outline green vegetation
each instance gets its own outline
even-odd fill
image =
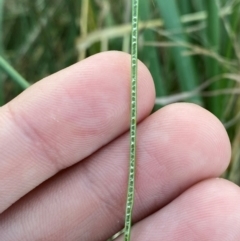
[[[2,29],[3,25],[3,14],[4,0],[0,0],[0,56],[3,55],[3,42],[2,44],[3,38],[2,33],[3,33]],[[3,91],[4,85],[3,79],[3,75],[0,71],[0,105],[1,107],[4,103],[4,89]]]
[[[149,68],[154,78],[157,96],[155,110],[167,104],[179,101],[193,102],[203,106],[216,115],[224,124],[230,137],[233,148],[232,164],[224,176],[240,185],[240,119],[239,82],[240,56],[239,33],[240,0],[146,0],[139,3],[139,57]],[[102,51],[111,50],[130,51],[131,22],[131,1],[89,0],[54,0],[50,1],[42,0],[0,0],[0,106],[9,101],[29,85],[86,57]]]
[[[8,74],[11,79],[20,86],[23,90],[29,87],[30,86],[28,82],[21,76],[20,75],[15,69],[11,66],[10,65],[1,55],[0,57],[0,68],[7,74]]]
[[[138,28],[139,0],[132,0],[132,22],[131,45],[131,109],[130,132],[130,157],[129,174],[128,185],[127,198],[126,207],[125,222],[125,226],[124,231],[125,229],[124,240],[126,241],[130,241],[131,232],[132,216],[133,207],[134,201],[135,179],[135,174],[136,170],[135,166],[136,160],[136,136],[137,114],[137,82],[138,76],[137,78],[138,54]]]
[[[181,91],[190,91],[194,89],[199,83],[196,72],[196,69],[193,60],[191,56],[187,56],[183,57],[183,52],[186,51],[186,47],[182,46],[176,46],[171,49],[171,53],[178,78],[177,78]],[[173,0],[167,0],[169,1],[161,0],[156,0],[159,7],[159,10],[164,21],[164,25],[168,32],[164,35],[168,35],[168,33],[173,33],[171,37],[172,41],[178,43],[184,42],[187,43],[188,41],[187,35],[184,32],[183,26],[181,22],[179,9],[177,3],[177,1]],[[202,105],[202,100],[201,96],[192,96],[190,101]]]

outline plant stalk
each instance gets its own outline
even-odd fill
[[[132,27],[131,58],[131,110],[130,133],[130,161],[129,174],[128,185],[127,198],[126,207],[125,222],[125,226],[124,241],[130,241],[131,229],[132,217],[132,213],[134,201],[135,174],[136,152],[136,135],[137,113],[137,72],[138,50],[138,18],[139,0],[132,0]]]
[[[5,74],[8,74],[15,83],[16,83],[24,89],[28,88],[31,85],[13,68],[1,55],[0,58],[0,69],[1,69],[7,73]]]

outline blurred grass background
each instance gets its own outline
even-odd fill
[[[240,185],[240,103],[239,99],[240,89],[240,65],[239,26],[240,8],[240,0],[140,0],[139,51],[139,57],[148,67],[154,78],[157,96],[154,111],[170,103],[182,101],[193,102],[206,108],[218,117],[226,127],[232,144],[233,154],[231,164],[224,177],[229,179]],[[0,0],[0,106],[8,102],[31,84],[82,59],[99,52],[110,50],[118,50],[130,53],[131,13],[131,0],[50,0]]]

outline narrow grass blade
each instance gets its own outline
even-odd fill
[[[207,47],[217,52],[219,51],[220,41],[220,20],[217,6],[215,1],[213,1],[205,0],[207,11],[208,18],[207,19],[207,27],[206,31],[207,41]],[[216,116],[220,118],[223,108],[223,98],[220,96],[215,96],[217,97],[212,97],[209,101],[209,108]],[[207,74],[206,78],[211,78],[219,74],[219,70],[220,71],[218,62],[214,60],[209,58],[206,62],[206,69]],[[211,90],[222,88],[225,84],[219,81],[220,82],[217,82],[211,86]]]
[[[225,21],[224,27],[225,26],[225,31],[227,39],[224,46],[221,42],[222,49],[221,47],[224,56],[229,59],[237,58],[238,46],[236,49],[235,46],[238,45],[237,39],[237,35],[239,26],[240,12],[240,4],[239,4],[234,7],[234,10],[230,18],[227,18],[224,16],[222,16],[224,22]],[[233,101],[234,98],[231,96],[226,96],[224,99],[224,105],[227,106],[228,104],[228,108],[225,108],[224,114],[222,118],[225,122],[226,120],[227,119],[231,119],[233,114],[237,113],[236,112],[235,108],[233,106],[236,101]],[[223,88],[233,88],[236,84],[225,79],[223,81],[224,85]],[[222,68],[222,72],[227,72],[226,68]],[[230,36],[233,34],[235,36]],[[229,28],[228,31],[226,28]],[[238,58],[238,62],[240,61]],[[235,132],[235,128],[234,131],[232,132]],[[236,42],[235,44],[233,43]]]
[[[203,0],[196,0],[198,1],[194,0],[193,2],[194,8],[195,6],[196,11],[201,11],[205,10],[205,8]]]
[[[2,54],[4,50],[3,45],[3,16],[4,10],[3,12],[5,0],[0,0],[0,53]]]
[[[104,25],[108,27],[113,26],[117,23],[116,22],[115,19],[111,10],[111,6],[110,2],[112,1],[109,0],[105,0],[107,5],[109,9],[107,16],[105,16],[104,23]]]
[[[236,131],[235,129],[235,137],[232,144],[232,158],[231,167],[229,171],[228,178],[231,181],[237,184],[238,185],[240,185],[240,174],[239,176],[240,170],[240,152],[239,145],[240,133],[240,129],[239,124]]]
[[[182,91],[189,91],[195,88],[198,84],[198,80],[194,63],[190,56],[183,56],[183,53],[186,49],[183,47],[174,47],[171,51],[175,64],[177,70],[178,80]],[[183,27],[180,20],[179,10],[177,4],[175,0],[167,0],[169,1],[161,0],[156,0],[157,4],[158,4],[161,15],[163,18],[165,23],[165,27],[168,32],[174,31],[178,31],[180,33],[173,36],[178,41],[184,42],[188,42],[187,36],[183,32]],[[202,105],[203,103],[201,97],[194,97],[189,101]]]
[[[88,32],[91,32],[97,29],[98,29],[98,22],[97,20],[98,12],[97,8],[96,3],[95,1],[89,1],[89,5],[88,10],[89,14],[88,19]],[[101,47],[99,42],[93,45],[88,49],[88,53],[89,55],[93,55],[100,52],[101,51]]]
[[[3,45],[3,14],[4,10],[3,12],[4,4],[5,0],[0,0],[0,55],[3,55],[4,48]],[[0,105],[1,107],[4,103],[4,84],[3,75],[4,74],[0,73]]]
[[[150,71],[154,80],[156,92],[156,96],[158,97],[162,96],[167,95],[167,91],[162,74],[162,69],[160,61],[158,55],[159,57],[159,52],[157,48],[149,46],[145,46],[141,52],[139,54],[141,58],[140,59],[146,64]],[[139,18],[143,21],[149,20],[151,16],[150,3],[152,2],[148,1],[142,1],[139,7]],[[144,29],[143,37],[145,41],[154,41],[156,40],[156,36],[152,30],[146,29],[145,31]]]
[[[89,0],[82,0],[81,3],[82,4],[81,7],[81,16],[80,20],[81,32],[81,37],[83,37],[83,38],[87,36],[88,28],[88,14],[89,4]],[[86,51],[84,50],[80,52],[79,56],[79,60],[83,60],[86,56]]]
[[[191,12],[191,1],[189,0],[181,0],[180,2],[179,0],[179,5],[181,13],[183,14],[187,14]],[[198,1],[200,0],[196,0]]]
[[[130,159],[129,174],[128,185],[127,198],[126,207],[125,222],[125,226],[124,241],[130,241],[131,231],[132,213],[134,201],[135,174],[136,150],[136,135],[137,113],[137,72],[138,50],[138,16],[139,0],[132,0],[132,31],[131,54],[131,110],[130,133]]]
[[[0,57],[0,69],[1,69],[7,74],[11,77],[11,79],[23,89],[25,89],[29,87],[31,85],[13,68],[1,55]]]
[[[239,147],[240,127],[239,123],[240,111],[240,103],[239,96],[229,95],[224,98],[224,105],[228,107],[224,111],[224,115],[222,119],[225,121],[228,120],[229,123],[234,122],[228,130],[228,134],[230,139],[232,143],[232,158],[231,163],[228,169],[225,173],[224,177],[240,186],[240,152]],[[238,63],[240,60],[237,53],[239,48],[237,38],[237,34],[239,33],[238,29],[239,29],[240,6],[239,1],[234,7],[234,11],[232,15],[228,18],[222,17],[228,38],[228,40],[225,46],[224,51],[225,56],[230,59],[234,58],[238,58]],[[239,88],[239,83],[235,84],[224,79],[225,88],[235,88],[233,89]],[[224,68],[223,71],[227,71]],[[239,73],[236,74],[239,76]]]

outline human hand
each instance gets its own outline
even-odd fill
[[[129,135],[127,131],[129,126],[130,78],[130,56],[116,51],[96,55],[51,76],[34,85],[12,101],[0,109],[0,214],[0,241],[83,241],[106,240],[123,228],[127,187],[129,150]],[[196,105],[183,103],[170,105],[149,116],[154,104],[154,86],[150,75],[145,66],[139,62],[138,107],[138,118],[137,151],[135,203],[133,215],[132,241],[162,240],[167,241],[216,241],[240,241],[240,188],[225,180],[216,178],[227,168],[230,157],[230,144],[226,133],[222,125],[211,113]]]

